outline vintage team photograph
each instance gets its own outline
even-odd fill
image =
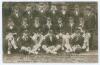
[[[3,2],[2,5],[2,31],[3,35],[2,36],[3,40],[2,44],[3,52],[3,63],[98,63],[98,3],[96,2]]]

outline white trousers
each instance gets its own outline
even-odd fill
[[[17,49],[18,48],[16,44],[14,39],[12,40],[8,40],[8,50],[10,51],[12,47],[15,49]]]
[[[88,41],[84,41],[82,48],[82,49],[86,49],[86,51],[89,51],[89,41],[87,40]]]
[[[46,50],[46,53],[50,53],[57,52],[61,47],[61,45],[54,46],[50,46],[48,47],[45,45],[42,46],[42,47],[45,52]]]

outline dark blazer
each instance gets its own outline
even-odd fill
[[[55,24],[57,25],[53,28],[55,28],[55,33],[61,33],[65,32],[65,27],[63,23],[62,22],[62,26],[60,28],[59,24]]]
[[[51,45],[55,46],[57,44],[57,40],[55,36],[53,35],[51,35],[52,39],[50,39],[50,36],[47,36],[46,39],[45,39],[43,44],[49,46],[53,46]]]
[[[49,30],[53,30],[54,33],[54,26],[52,24],[50,28],[45,24],[43,27],[43,33],[46,34],[47,34]]]
[[[78,43],[81,47],[83,45],[84,39],[81,35],[79,36],[78,36],[72,39],[71,42],[72,45],[77,45]]]

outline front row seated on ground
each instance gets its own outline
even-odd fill
[[[11,33],[11,32],[6,35],[6,39],[8,43],[8,52],[6,53],[11,54],[11,50],[12,48],[16,49],[21,48],[18,50],[28,52],[30,55],[30,53],[34,54],[38,54],[41,49],[45,51],[46,53],[57,54],[59,50],[61,50],[67,52],[74,52],[78,51],[79,53],[79,51],[84,49],[85,51],[89,51],[89,40],[91,36],[89,32],[85,32],[81,33],[78,31],[74,33],[71,34],[67,33],[60,33],[56,35],[54,34],[53,33],[51,29],[46,35],[41,35],[43,34],[36,32],[38,33],[35,33],[31,36],[28,35],[28,33],[24,32],[22,36],[22,37],[15,39],[14,35],[17,35],[17,33]],[[19,45],[21,46],[19,48],[18,43],[18,42],[20,38],[20,43],[23,43]]]

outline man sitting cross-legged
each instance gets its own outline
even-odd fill
[[[35,32],[33,36],[31,36],[32,41],[33,39],[34,44],[31,51],[30,52],[30,53],[37,54],[38,54],[39,49],[40,51],[41,43],[43,42],[44,38],[42,34],[38,32],[36,34]]]
[[[26,31],[23,31],[21,38],[20,36],[21,46],[21,51],[24,52],[26,53],[24,54],[29,53],[30,50],[31,52],[31,47],[32,43],[28,30],[24,30]]]
[[[45,52],[46,50],[46,53],[57,54],[57,52],[61,47],[61,45],[57,44],[57,40],[55,35],[54,35],[52,30],[47,31],[49,32],[44,36],[45,39],[43,43],[42,48]]]

